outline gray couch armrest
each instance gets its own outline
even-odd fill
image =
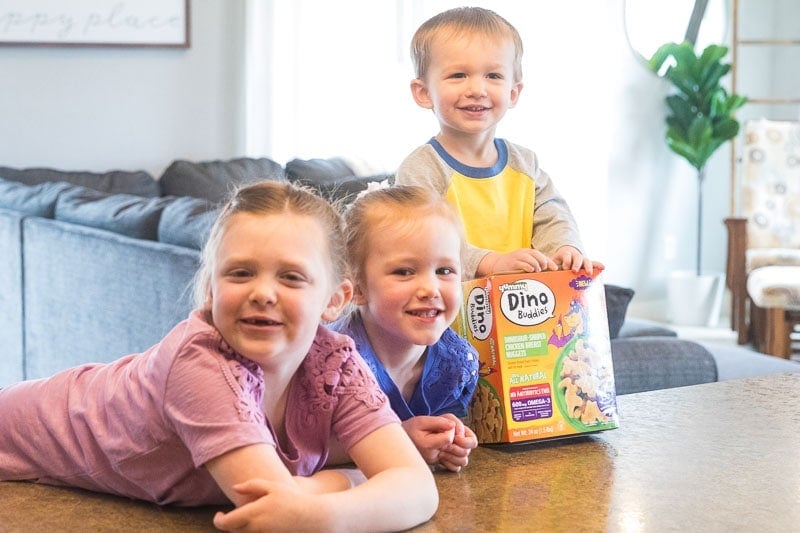
[[[762,354],[737,345],[729,345],[712,342],[700,342],[712,355],[716,361],[719,381],[759,376],[787,372],[800,372],[800,363],[793,360],[788,360],[769,355]]]
[[[650,337],[617,338],[611,341],[611,346],[616,390],[619,395],[653,390],[699,384],[717,381],[717,368],[715,360],[711,353],[700,344],[675,337]]]

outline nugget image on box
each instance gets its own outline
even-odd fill
[[[498,274],[463,283],[464,303],[454,328],[478,350],[480,359],[479,380],[468,414],[468,423],[478,437],[480,443],[509,443],[561,437],[618,428],[618,419],[604,289],[597,271],[590,275],[582,270],[577,273],[566,271]]]

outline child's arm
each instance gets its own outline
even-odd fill
[[[352,489],[325,494],[306,494],[295,484],[275,479],[263,480],[255,479],[236,487],[252,501],[228,513],[218,513],[213,524],[221,530],[234,530],[245,528],[249,530],[296,529],[359,531],[396,530],[407,529],[430,519],[438,506],[438,493],[431,472],[399,424],[388,424],[374,431],[350,448],[349,453],[368,480]]]
[[[532,249],[521,249],[505,254],[490,252],[486,254],[477,269],[477,278],[491,274],[514,271],[537,272],[548,270],[571,270],[576,273],[582,268],[592,275],[594,269],[603,269],[604,265],[599,262],[593,261],[583,255],[580,250],[572,246],[567,245],[559,248],[551,259],[540,251]]]
[[[571,246],[561,246],[556,252],[552,259],[555,263],[559,265],[562,270],[571,270],[576,273],[582,268],[590,274],[596,269],[603,270],[604,264],[589,259],[583,255],[581,251]]]
[[[571,211],[566,201],[558,191],[547,173],[540,169],[536,176],[536,184],[533,231],[531,247],[539,250],[553,258],[560,247],[569,246],[581,251],[583,248],[577,224]]]
[[[278,456],[273,446],[264,444],[239,447],[208,462],[206,468],[226,495],[235,505],[239,506],[253,500],[253,496],[241,492],[233,487],[255,478],[267,480],[294,490],[312,494],[331,492],[350,488],[350,480],[341,472],[334,470],[323,470],[310,477],[292,476]]]
[[[496,273],[517,271],[532,272],[539,272],[545,270],[557,270],[557,265],[553,260],[539,250],[531,249],[520,249],[504,254],[496,252],[488,252],[479,263],[476,272],[476,277],[481,277]]]

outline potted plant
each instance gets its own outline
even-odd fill
[[[746,103],[746,97],[733,93],[729,94],[721,83],[722,78],[730,72],[731,64],[721,62],[728,51],[727,47],[713,44],[706,47],[698,57],[693,46],[688,40],[681,43],[668,43],[661,46],[649,61],[649,68],[672,83],[676,90],[665,98],[668,107],[666,141],[668,147],[694,167],[697,172],[697,227],[695,275],[698,279],[703,275],[701,266],[703,187],[707,162],[720,146],[735,137],[739,131],[739,123],[734,116],[734,112]],[[720,296],[723,290],[719,279],[717,289]]]

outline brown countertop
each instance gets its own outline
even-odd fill
[[[162,507],[149,503],[76,489],[47,486],[24,482],[0,482],[0,530],[4,533],[19,533],[44,532],[49,533],[72,532],[172,532],[217,531],[212,522],[216,508],[196,508]]]
[[[580,438],[490,449],[483,446],[473,452],[469,466],[460,474],[437,473],[441,504],[433,520],[417,529],[421,531],[579,531],[642,532],[665,531],[800,531],[800,373],[768,376],[619,396],[620,428]]]
[[[620,428],[598,434],[555,441],[499,447],[480,447],[472,453],[470,465],[460,473],[436,472],[440,494],[440,506],[433,520],[416,529],[423,532],[454,531],[609,531],[613,532],[690,531],[796,531],[800,522],[800,374],[776,375],[619,396]],[[163,508],[150,504],[83,491],[24,483],[0,482],[0,531],[213,531],[212,518],[216,509]]]

